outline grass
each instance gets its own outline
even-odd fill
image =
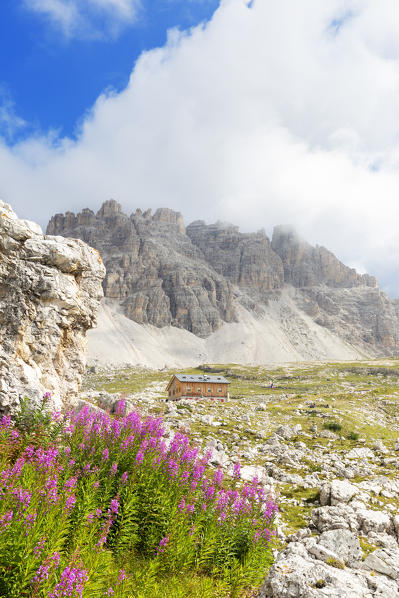
[[[315,453],[304,460],[302,469],[294,471],[303,476],[315,472],[322,481],[326,477],[319,460],[328,450],[344,457],[352,448],[362,446],[373,448],[375,441],[380,438],[390,451],[399,435],[399,358],[362,362],[289,364],[285,366],[246,366],[235,364],[212,364],[180,370],[187,374],[217,373],[230,379],[230,402],[222,405],[211,404],[208,400],[192,406],[191,413],[186,406],[178,407],[178,421],[190,423],[192,433],[196,438],[220,440],[229,451],[234,445],[243,463],[262,465],[267,461],[268,453],[260,453],[257,459],[246,460],[240,456],[253,446],[262,446],[264,442],[259,435],[268,436],[281,424],[292,426],[301,423],[303,434],[287,442],[293,446],[300,441]],[[166,394],[163,390],[174,371],[157,371],[138,369],[116,371],[112,377],[105,373],[89,374],[85,382],[86,388],[131,394],[138,407],[147,408],[149,413],[155,409],[164,410]],[[282,504],[281,518],[290,531],[306,526],[311,504],[317,499],[312,488],[308,497],[303,488],[292,486],[289,494],[280,484],[282,500],[296,498],[300,505]],[[331,424],[337,424],[335,431],[339,436],[337,442],[315,436],[312,431],[315,424],[320,434],[325,425],[328,430]],[[199,421],[194,417],[197,410],[203,415],[210,414],[224,425],[217,428]],[[160,385],[152,404],[141,403],[146,388],[152,392],[154,385]],[[389,476],[397,476],[397,469],[384,467],[376,460],[377,473]],[[267,385],[270,378],[274,380],[275,388],[272,392]],[[292,468],[279,464],[283,470],[293,474]],[[251,424],[243,420],[242,413],[250,416]],[[256,410],[260,402],[265,404],[264,411]],[[313,410],[308,406],[312,401],[317,405]],[[232,440],[232,435],[238,435],[239,441]],[[354,478],[354,483],[365,478]]]

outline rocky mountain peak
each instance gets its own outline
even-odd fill
[[[321,284],[337,288],[348,288],[365,286],[374,288],[378,287],[377,280],[372,276],[358,274],[355,269],[347,267],[337,259],[335,255],[325,248],[317,245],[314,247],[301,238],[291,226],[281,225],[274,228],[271,245],[274,252],[280,256],[284,267],[284,278],[285,282],[299,288],[304,287],[311,287]]]
[[[97,213],[97,217],[101,219],[110,218],[114,217],[122,213],[122,206],[116,201],[112,199],[105,201],[102,205],[100,209]]]
[[[47,233],[82,239],[101,253],[107,272],[103,285],[105,297],[117,303],[125,316],[140,324],[151,324],[158,327],[173,326],[185,329],[200,337],[208,337],[225,323],[237,321],[241,306],[258,317],[270,312],[288,335],[292,327],[281,297],[288,289],[292,300],[305,318],[310,318],[320,327],[327,329],[349,343],[366,350],[392,352],[399,348],[399,307],[381,292],[374,277],[360,274],[346,266],[324,247],[311,245],[301,238],[291,226],[275,226],[271,243],[263,229],[253,233],[242,233],[237,226],[219,221],[213,224],[198,220],[185,227],[181,213],[167,208],[159,208],[154,212],[137,209],[128,217],[115,200],[108,200],[96,214],[87,209],[76,215],[69,212],[51,218]],[[299,349],[307,342],[303,332],[293,332]],[[304,331],[309,324],[301,325]]]

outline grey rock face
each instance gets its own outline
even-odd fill
[[[149,211],[142,213],[140,209],[129,217],[122,213],[120,205],[112,200],[105,203],[96,215],[88,209],[76,216],[70,213],[53,217],[46,230],[50,234],[60,234],[82,239],[90,245],[97,248],[103,257],[107,272],[104,284],[104,296],[120,301],[126,316],[141,324],[147,323],[160,327],[171,325],[186,329],[199,336],[206,336],[221,326],[224,321],[233,321],[235,317],[233,306],[233,286],[207,265],[199,249],[194,246],[186,234],[181,215],[168,209],[158,209],[153,216]]]
[[[264,299],[267,292],[274,289],[280,289],[284,283],[284,276],[283,265],[280,258],[272,249],[269,240],[264,231],[244,234],[239,232],[238,227],[218,223],[208,226],[202,221],[195,221],[187,227],[187,234],[193,243],[201,250],[206,260],[216,271],[233,284],[238,286],[251,294]]]
[[[77,215],[70,213],[54,215],[48,226],[46,233],[81,239],[101,252],[107,271],[104,286],[105,297],[117,301],[126,316],[139,323],[162,327],[171,325],[188,330],[201,337],[207,337],[224,323],[237,321],[237,303],[259,316],[281,295],[283,289],[291,287],[293,301],[304,315],[369,356],[397,353],[399,349],[399,301],[391,301],[379,288],[374,277],[360,274],[344,265],[328,250],[320,246],[313,247],[304,241],[289,227],[275,227],[271,244],[264,231],[242,234],[236,226],[220,223],[209,225],[197,220],[185,228],[181,214],[165,208],[159,209],[153,214],[139,210],[127,217],[115,200],[106,201],[96,214],[87,208]],[[281,328],[289,330],[292,313],[282,317]]]
[[[272,248],[281,258],[284,268],[284,278],[285,282],[299,288],[304,287],[313,287],[321,284],[335,288],[347,288],[363,286],[377,287],[377,282],[374,277],[367,275],[359,275],[355,270],[344,265],[329,251],[325,248],[320,246],[313,247],[299,237],[290,226],[276,226],[273,231]]]
[[[0,410],[13,411],[18,405],[19,399],[26,396],[37,402],[46,390],[52,393],[55,407],[77,395],[85,363],[86,341],[85,332],[94,325],[97,310],[102,294],[101,283],[106,273],[99,253],[81,241],[43,235],[39,226],[27,221],[19,220],[9,205],[0,201]]]

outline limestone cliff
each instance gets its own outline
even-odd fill
[[[44,392],[52,392],[54,406],[60,407],[62,402],[72,399],[77,394],[85,364],[86,352],[86,331],[93,326],[100,300],[103,294],[101,285],[105,272],[99,253],[81,241],[43,235],[39,226],[31,222],[19,220],[9,205],[0,201],[0,411],[13,411],[18,405],[19,399],[26,396],[38,402]]]
[[[104,295],[119,304],[125,316],[138,323],[162,327],[170,325],[187,330],[204,339],[226,323],[238,321],[241,305],[260,318],[272,312],[286,333],[305,327],[297,321],[293,326],[282,293],[290,288],[290,300],[321,329],[327,330],[366,355],[393,354],[399,351],[399,307],[379,290],[375,277],[360,274],[343,264],[329,250],[319,246],[313,247],[299,237],[291,227],[281,226],[275,227],[271,243],[263,230],[253,233],[241,233],[237,227],[219,222],[210,226],[198,220],[185,228],[181,214],[168,209],[159,209],[153,214],[137,210],[130,216],[123,213],[119,204],[112,200],[105,202],[97,214],[87,209],[76,215],[69,212],[55,215],[48,225],[47,233],[81,239],[99,250],[105,262],[107,273],[104,283]],[[308,341],[306,335],[295,332],[295,348]]]
[[[76,216],[70,213],[53,217],[48,226],[47,233],[79,238],[98,249],[104,260],[107,272],[104,284],[105,296],[120,301],[125,314],[138,323],[151,324],[160,327],[171,325],[186,329],[199,336],[207,336],[226,322],[234,320],[233,297],[233,285],[207,264],[200,250],[193,245],[186,233],[181,215],[168,209],[158,209],[153,216],[150,211],[143,213],[139,209],[129,217],[122,213],[120,205],[112,200],[105,203],[97,213],[86,210]]]

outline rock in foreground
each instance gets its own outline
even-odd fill
[[[98,253],[81,241],[43,235],[39,225],[18,218],[9,205],[0,201],[0,409],[4,412],[13,411],[18,405],[20,398],[27,397],[38,402],[44,392],[51,391],[55,407],[74,397],[78,391],[85,364],[86,350],[86,331],[93,326],[100,300],[103,294],[101,284],[106,271]]]

